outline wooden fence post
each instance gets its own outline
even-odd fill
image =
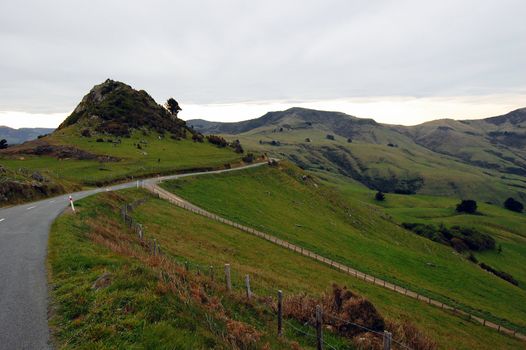
[[[188,271],[189,271],[189,262],[187,261],[185,261],[184,265],[185,263],[185,270]]]
[[[389,331],[384,331],[383,342],[384,350],[391,350],[392,333],[388,332]]]
[[[282,336],[282,319],[283,315],[282,302],[282,291],[280,290],[278,290],[278,336]]]
[[[316,324],[317,344],[317,350],[323,350],[323,343],[322,324],[323,323],[322,316],[322,310],[320,305],[316,305]]]
[[[227,291],[231,291],[232,288],[231,281],[230,264],[225,264],[225,273],[226,285]]]
[[[212,265],[210,265],[209,268],[209,272],[211,280],[214,281],[214,270]]]
[[[245,277],[245,281],[246,291],[247,299],[250,300],[251,298],[250,280],[250,278],[248,274]]]
[[[155,238],[153,241],[153,253],[154,251],[153,255],[156,256],[157,254],[157,242]]]

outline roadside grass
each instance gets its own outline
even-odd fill
[[[96,195],[77,202],[78,215],[62,215],[53,225],[49,248],[49,267],[54,309],[51,320],[58,343],[65,348],[213,348],[226,348],[220,337],[209,330],[209,317],[193,303],[184,303],[168,293],[160,295],[156,288],[159,278],[150,266],[139,260],[114,253],[89,239],[91,233],[101,225],[108,225],[125,240],[134,236],[121,225],[118,212],[121,205],[149,195],[143,191],[136,189]],[[167,256],[180,262],[189,261],[193,276],[198,268],[206,276],[210,265],[214,265],[215,279],[219,285],[224,285],[223,268],[225,263],[231,263],[234,294],[242,295],[243,275],[250,274],[252,291],[259,296],[275,296],[277,289],[282,289],[285,296],[303,292],[312,295],[320,295],[333,283],[347,286],[351,290],[368,298],[386,318],[393,320],[410,321],[427,335],[439,343],[439,348],[472,349],[517,349],[523,346],[522,342],[425,304],[348,276],[320,263],[233,228],[186,211],[153,196],[134,211],[131,215],[144,226],[147,239],[156,239]],[[223,295],[221,301],[232,315],[265,333],[264,340],[273,348],[285,348],[287,344],[275,340],[275,315],[256,312],[238,299]],[[313,340],[298,333],[285,323],[285,338],[291,341],[295,340],[305,349],[313,348]],[[112,283],[106,288],[95,291],[90,288],[94,281],[104,272],[111,272]],[[344,341],[326,332],[327,341],[338,349],[352,348]],[[312,329],[295,324],[297,328],[313,333]]]
[[[198,276],[189,276],[180,267],[180,283],[176,289],[159,276],[169,274],[172,270],[163,270],[163,261],[156,257],[132,254],[133,249],[118,241],[114,242],[116,250],[94,242],[110,238],[109,233],[126,242],[132,234],[119,222],[118,205],[126,203],[120,195],[104,194],[77,202],[77,215],[63,214],[53,225],[49,243],[48,265],[52,304],[50,323],[56,348],[67,349],[207,349],[253,348],[284,349],[293,347],[293,341],[275,338],[274,315],[262,305],[241,301],[240,293],[228,295],[211,283],[207,284],[207,302],[198,302],[204,293],[196,288]],[[248,337],[253,336],[257,341],[233,340],[231,332],[241,331]],[[110,281],[98,289],[93,288],[94,283],[106,273]],[[221,304],[226,316],[217,311],[214,303]],[[329,340],[343,344],[341,340],[329,336]],[[130,200],[136,195],[145,193],[134,193],[126,198]],[[293,340],[295,336],[290,331],[286,333]],[[97,232],[107,236],[102,238]]]
[[[269,233],[339,262],[403,286],[491,320],[524,330],[526,326],[526,305],[519,301],[526,300],[525,291],[483,271],[450,248],[418,236],[401,228],[383,209],[343,195],[312,179],[302,180],[303,172],[286,163],[277,168],[270,167],[246,170],[234,173],[202,176],[198,178],[188,178],[164,183],[163,187],[202,207],[207,210],[235,221]]]

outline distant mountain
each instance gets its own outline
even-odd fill
[[[6,139],[9,145],[18,144],[35,139],[39,136],[51,133],[55,129],[47,128],[25,128],[15,129],[8,127],[4,126],[0,126],[0,139]]]
[[[191,120],[186,122],[200,132],[219,134],[238,139],[249,148],[288,158],[307,170],[327,171],[351,177],[372,188],[390,192],[439,194],[478,198],[493,201],[501,201],[504,196],[513,195],[526,200],[526,108],[516,110],[504,115],[478,120],[459,120],[443,119],[412,126],[391,125],[378,123],[371,119],[363,119],[338,112],[321,111],[299,108],[292,108],[284,111],[270,112],[259,118],[236,123],[225,123]]]

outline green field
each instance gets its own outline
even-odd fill
[[[116,144],[109,142],[96,142],[97,138],[118,140],[114,137],[99,135],[95,135],[91,137],[79,137],[77,125],[58,131],[51,136],[41,139],[52,144],[61,145],[72,145],[79,149],[98,155],[105,155],[120,158],[120,161],[112,162],[102,162],[91,160],[60,160],[52,157],[26,156],[19,156],[10,159],[5,157],[0,159],[1,163],[9,168],[25,168],[46,171],[56,178],[88,185],[110,182],[154,174],[172,172],[177,170],[221,166],[227,163],[239,161],[241,157],[229,148],[219,148],[207,143],[198,143],[188,139],[174,140],[167,136],[160,138],[159,134],[150,131],[147,136],[136,130],[130,138],[120,138],[120,143]],[[138,149],[136,145],[142,141],[142,149]]]
[[[290,160],[306,170],[315,171],[329,171],[335,174],[342,174],[366,184],[372,188],[379,188],[390,192],[409,189],[421,194],[449,196],[457,198],[473,198],[498,204],[510,196],[525,198],[526,181],[522,176],[500,172],[494,169],[475,166],[448,155],[435,152],[416,143],[408,137],[385,127],[380,127],[370,130],[361,130],[352,143],[347,142],[347,138],[335,135],[333,131],[320,125],[312,129],[297,129],[280,132],[273,132],[277,125],[269,125],[236,135],[222,135],[227,138],[238,138],[247,149],[259,152],[266,152],[271,156]],[[472,161],[483,161],[487,154],[483,147],[470,151]],[[273,140],[280,141],[280,146],[269,145]],[[327,140],[326,134],[334,135],[334,140]],[[281,122],[294,125],[293,121],[285,120]],[[398,147],[388,147],[389,143],[396,144]],[[305,142],[306,137],[311,142]]]
[[[494,237],[502,248],[502,254],[495,250],[473,252],[478,260],[511,274],[520,282],[519,287],[526,290],[526,271],[523,267],[526,262],[526,214],[518,213],[507,210],[499,206],[478,202],[478,210],[480,215],[460,215],[454,209],[459,202],[459,199],[438,196],[386,194],[386,200],[379,202],[374,199],[375,192],[360,185],[351,183],[344,178],[325,173],[317,175],[325,179],[325,184],[334,187],[346,196],[361,201],[366,205],[376,206],[399,223],[420,223],[451,226],[457,225],[476,229],[481,232],[489,234]]]
[[[505,324],[509,321],[512,326],[526,327],[526,305],[517,301],[526,300],[526,291],[487,273],[450,248],[421,237],[401,228],[393,218],[382,209],[317,183],[314,179],[302,179],[303,172],[289,165],[283,165],[279,169],[270,167],[233,173],[192,178],[165,183],[163,187],[178,194],[205,209],[233,220],[267,232],[345,264],[435,298]],[[508,254],[505,247],[502,255]],[[499,243],[501,238],[495,237]]]
[[[54,309],[51,320],[55,339],[61,348],[153,348],[168,349],[231,348],[230,344],[224,341],[224,324],[213,317],[213,313],[194,301],[181,298],[185,293],[165,293],[159,282],[158,264],[153,260],[142,261],[140,257],[131,258],[125,251],[116,252],[118,248],[134,242],[134,234],[125,229],[118,214],[121,205],[149,195],[139,190],[125,190],[116,194],[106,193],[77,201],[78,215],[63,215],[53,225],[49,246],[49,267]],[[344,285],[372,301],[386,319],[394,321],[410,321],[427,335],[438,342],[439,348],[472,349],[515,349],[524,346],[521,342],[422,303],[345,275],[317,262],[230,227],[183,210],[151,196],[148,201],[133,212],[134,218],[144,225],[147,239],[156,238],[166,255],[177,261],[190,261],[193,276],[199,264],[201,271],[206,271],[206,266],[213,265],[218,279],[224,263],[232,264],[234,290],[240,295],[243,275],[250,274],[252,289],[258,295],[275,295],[277,288],[284,290],[285,296],[301,292],[318,295],[334,282]],[[290,341],[296,341],[304,348],[313,349],[312,339],[302,336],[285,324],[285,342],[275,339],[275,317],[254,304],[250,306],[236,298],[223,295],[221,299],[229,317],[250,324],[263,334],[256,348],[268,343],[269,348],[290,348]],[[104,271],[112,275],[110,285],[97,291],[90,288],[93,283]],[[345,342],[326,331],[327,341],[338,349],[351,349]],[[112,250],[95,242],[97,236],[115,243]],[[212,288],[208,292],[215,295],[221,291]]]
[[[47,195],[41,191],[35,190],[30,186],[35,180],[30,176],[36,172],[44,176],[45,183],[58,189],[58,193],[76,191],[86,187],[103,186],[112,183],[176,172],[202,169],[221,168],[228,164],[240,163],[242,155],[235,153],[230,147],[220,148],[207,142],[201,143],[192,141],[189,135],[186,139],[174,140],[167,135],[163,136],[149,130],[146,134],[136,129],[129,138],[117,138],[107,135],[95,134],[91,137],[80,137],[81,125],[74,125],[58,131],[38,141],[33,147],[37,147],[44,142],[56,146],[71,146],[91,154],[115,157],[116,161],[82,160],[70,158],[60,159],[54,156],[19,154],[0,154],[0,199],[3,193],[2,183],[19,182],[26,185],[28,194],[12,193],[7,196],[7,200],[0,200],[0,206],[39,199]],[[96,142],[100,138],[105,142]],[[141,150],[136,146],[140,144]]]

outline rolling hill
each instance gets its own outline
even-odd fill
[[[358,181],[370,188],[390,192],[410,194],[415,193],[471,198],[501,204],[509,195],[526,201],[526,132],[523,128],[526,124],[526,109],[520,109],[501,116],[479,120],[456,121],[448,119],[438,120],[415,126],[390,125],[378,123],[371,119],[360,119],[343,113],[312,110],[300,108],[292,108],[281,112],[269,112],[260,118],[236,123],[224,123],[190,120],[186,122],[199,132],[220,134],[225,137],[239,139],[247,148],[290,159],[303,168],[311,171],[336,173]]]
[[[205,139],[194,139],[195,132],[186,126],[185,122],[158,104],[143,90],[136,90],[125,83],[109,80],[93,87],[78,105],[70,116],[52,133],[44,137],[5,149],[0,151],[0,205],[31,200],[70,190],[77,190],[87,186],[101,186],[111,183],[137,178],[197,169],[206,169],[220,167],[241,161],[241,155],[231,147],[219,147],[210,143]],[[53,191],[46,190],[53,187]]]
[[[37,137],[51,133],[55,129],[47,128],[23,128],[15,129],[5,126],[0,126],[0,139],[6,139],[9,145],[20,144],[24,142],[36,139]]]

